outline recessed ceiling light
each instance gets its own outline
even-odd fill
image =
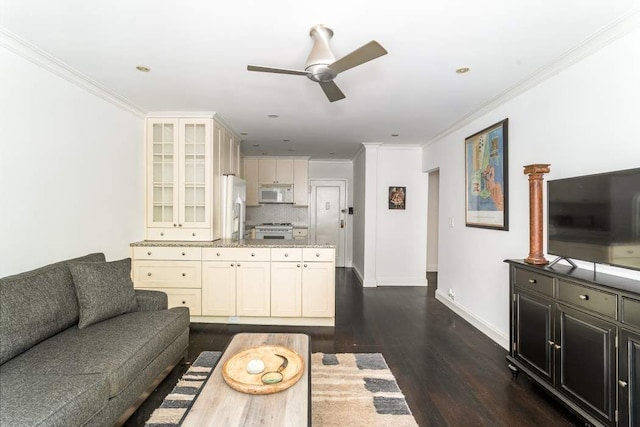
[[[251,146],[255,147],[259,147],[259,144],[254,144]]]
[[[286,151],[291,152],[295,151],[293,150],[295,149],[289,149]]]
[[[249,134],[246,132],[241,132],[240,135],[245,136]]]
[[[333,155],[336,153],[333,152],[329,152],[329,155]]]
[[[150,68],[146,66],[139,65],[135,67],[138,71],[145,72],[150,72]]]
[[[268,114],[267,116],[268,118],[272,118],[274,119],[279,117],[279,115],[275,114]]]
[[[470,71],[470,68],[468,67],[463,67],[456,69],[456,73],[459,74],[464,74]]]
[[[400,135],[398,134],[391,134],[392,137],[396,137]]]
[[[262,152],[261,155],[264,155],[262,156],[269,154],[265,152]]]
[[[283,139],[283,142],[290,142],[290,139]]]

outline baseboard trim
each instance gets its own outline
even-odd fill
[[[388,278],[382,278],[377,280],[377,286],[393,286],[398,287],[409,286],[413,287],[414,286],[424,287],[428,286],[427,278],[396,278],[390,277]]]
[[[353,271],[361,285],[363,285],[364,282],[363,277],[360,272],[354,264],[352,267],[351,267]]]
[[[500,332],[480,318],[471,313],[469,310],[452,300],[443,292],[438,288],[435,293],[436,299],[442,303],[477,329],[486,335],[507,351],[509,348],[509,338]]]
[[[360,283],[363,287],[377,287],[377,283],[374,281],[370,281],[372,280],[365,281],[363,276],[361,272],[354,265],[352,268],[356,276]]]

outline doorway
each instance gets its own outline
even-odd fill
[[[427,232],[427,258],[426,262],[427,268],[427,273],[437,272],[438,268],[438,242],[439,220],[439,170],[433,170],[428,175],[428,185]]]
[[[309,233],[311,242],[316,243],[327,243],[336,245],[336,267],[345,267],[347,209],[346,204],[346,180],[330,180],[314,179],[310,180],[311,190]]]

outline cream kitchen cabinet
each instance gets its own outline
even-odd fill
[[[271,315],[282,317],[302,317],[302,248],[271,248]]]
[[[259,206],[259,201],[258,193],[259,185],[259,160],[256,158],[244,158],[244,178],[246,182],[246,206]]]
[[[215,121],[216,137],[220,144],[221,150],[220,161],[221,175],[229,174],[240,175],[240,138],[238,137],[220,122]]]
[[[309,202],[308,166],[308,161],[307,157],[302,159],[293,159],[294,193],[294,206],[308,206]]]
[[[147,240],[180,240],[189,241],[214,239],[212,224],[214,215],[219,215],[212,208],[213,186],[212,119],[198,118],[147,118],[147,222]]]
[[[281,158],[259,158],[259,184],[262,185],[276,184],[285,185],[294,185],[294,160],[290,158],[279,159]]]
[[[201,248],[157,247],[134,247],[132,251],[132,279],[136,288],[161,291],[167,294],[169,307],[184,306],[188,307],[192,316],[201,316]]]
[[[303,259],[302,278],[302,317],[334,317],[335,313],[335,249],[331,248],[302,248]]]
[[[270,316],[270,284],[270,248],[204,248],[202,256],[203,262],[203,315],[220,316]]]

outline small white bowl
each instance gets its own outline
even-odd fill
[[[247,372],[250,374],[258,374],[263,372],[265,368],[265,365],[263,361],[259,359],[254,359],[249,361],[246,367]]]

